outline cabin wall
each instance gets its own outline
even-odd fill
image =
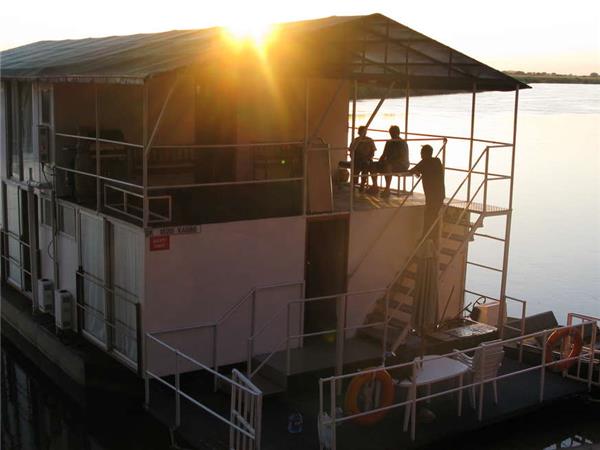
[[[348,292],[361,291],[384,288],[388,285],[410,255],[416,245],[421,233],[424,207],[408,207],[400,209],[379,209],[361,212],[356,212],[351,215],[350,226]],[[355,326],[363,324],[367,315],[373,308],[377,299],[383,296],[384,292],[377,293],[349,296],[347,316],[348,326]],[[383,231],[381,238],[376,240]]]
[[[416,246],[421,235],[422,229],[424,206],[396,209],[382,209],[365,212],[356,212],[351,216],[350,229],[348,292],[385,288],[401,268]],[[464,285],[466,266],[466,246],[456,257],[452,265],[448,267],[439,288],[438,316],[441,318],[446,308],[446,319],[455,316],[462,308],[462,294]],[[367,314],[372,310],[376,301],[383,296],[384,292],[378,293],[349,296],[348,303],[348,326],[354,326],[363,324]],[[367,250],[382,231],[382,236],[368,253]],[[440,263],[448,261],[449,257],[441,255]],[[356,271],[356,267],[366,253],[367,256]],[[454,291],[450,299],[453,287]]]
[[[216,322],[255,287],[276,284],[301,282],[304,277],[304,264],[305,220],[301,217],[294,217],[202,225],[199,233],[170,235],[168,250],[150,251],[150,237],[146,238],[145,275],[145,306],[143,312],[144,333]],[[245,361],[247,353],[247,339],[250,335],[251,298],[220,326],[218,340],[219,365]],[[212,366],[213,328],[207,327],[183,332],[162,334],[158,337],[201,362]],[[276,311],[285,308],[286,301],[302,297],[302,286],[297,284],[292,286],[259,290],[256,297],[256,332]],[[285,336],[285,321],[283,316],[269,327],[256,344],[255,354],[273,351]],[[174,372],[173,356],[152,341],[147,341],[149,367],[160,373]],[[290,323],[299,324],[297,312]],[[189,366],[180,366],[180,370],[194,370]]]

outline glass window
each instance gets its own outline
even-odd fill
[[[76,237],[76,227],[75,212],[74,208],[64,205],[59,205],[58,218],[59,231],[68,235],[72,237]]]
[[[49,125],[51,120],[51,113],[50,115],[51,107],[51,95],[50,88],[41,88],[40,93],[40,123]]]

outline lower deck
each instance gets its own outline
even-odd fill
[[[462,417],[457,416],[457,394],[450,394],[435,398],[425,406],[436,416],[430,424],[418,419],[416,427],[416,439],[411,441],[409,432],[403,432],[404,406],[391,410],[381,422],[367,427],[349,422],[337,426],[337,449],[350,449],[417,448],[429,445],[438,448],[435,444],[450,439],[460,442],[468,442],[472,433],[476,430],[539,410],[562,401],[586,396],[588,387],[583,383],[565,378],[558,374],[547,371],[545,377],[544,400],[540,402],[538,391],[540,371],[536,370],[498,381],[499,403],[494,404],[491,386],[486,386],[484,397],[484,411],[482,421],[478,421],[476,409],[471,408],[468,393],[464,392]],[[293,378],[287,393],[264,399],[262,418],[262,449],[318,449],[317,417],[319,408],[317,373]],[[227,448],[228,427],[182,399],[181,424],[176,433],[193,448]],[[222,392],[211,392],[212,380],[201,374],[189,374],[181,378],[181,390],[227,416],[230,405],[228,395]],[[150,395],[150,412],[162,422],[174,428],[175,394],[157,383],[152,383]],[[291,435],[287,428],[289,415],[299,411],[303,417],[303,432]],[[506,356],[499,374],[508,374],[531,366]],[[406,396],[406,390],[396,387],[396,401],[402,401]],[[434,391],[451,387],[446,381],[432,387]],[[336,398],[338,406],[343,406],[343,395]]]

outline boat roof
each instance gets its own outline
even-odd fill
[[[477,91],[501,90],[508,91],[529,86],[495,69],[380,14],[373,14],[365,16],[334,16],[325,18],[279,24],[275,26],[278,31],[277,37],[272,44],[290,74],[347,79],[388,85],[396,81],[396,87],[403,87],[408,83],[413,89],[450,90],[472,90],[475,83]],[[215,27],[198,30],[176,30],[158,33],[53,41],[41,41],[0,52],[0,76],[4,79],[37,80],[59,82],[104,82],[130,84],[141,84],[151,77],[196,65],[205,66],[231,54],[231,45],[224,36],[222,28]],[[297,52],[290,56],[291,49]]]

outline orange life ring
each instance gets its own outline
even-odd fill
[[[368,383],[378,381],[381,385],[381,389],[378,408],[389,406],[393,403],[394,397],[394,386],[392,378],[385,368],[381,370],[356,376],[351,381],[345,396],[345,410],[349,415],[365,412],[359,405],[359,398],[364,387]],[[387,410],[385,410],[362,416],[352,419],[355,423],[362,425],[371,425],[377,423],[387,414]]]
[[[570,337],[572,341],[572,345],[570,351],[567,356],[561,355],[561,358],[573,358],[578,356],[582,349],[583,344],[580,331],[574,328],[564,328],[559,330],[555,330],[548,338],[546,344],[546,356],[545,360],[546,364],[550,364],[554,361],[553,356],[553,350],[556,345],[566,337]],[[575,362],[575,360],[570,360],[566,361],[562,361],[552,366],[553,370],[560,371],[568,370]]]

